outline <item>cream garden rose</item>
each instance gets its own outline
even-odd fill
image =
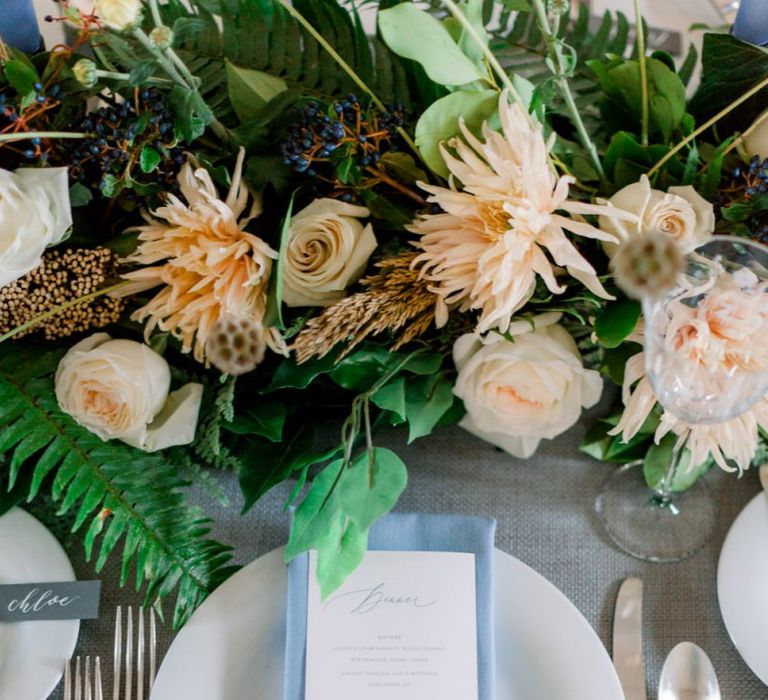
[[[131,28],[139,22],[142,12],[142,0],[95,0],[95,9],[96,13],[104,22],[109,27],[116,30],[121,31]]]
[[[454,344],[453,354],[458,373],[454,391],[464,402],[467,412],[460,425],[478,437],[498,446],[517,457],[526,458],[534,453],[542,439],[551,439],[568,429],[577,421],[583,408],[588,408],[599,400],[602,390],[602,381],[598,372],[584,368],[575,341],[559,323],[560,313],[545,313],[533,319],[535,331],[529,321],[515,321],[510,326],[508,332],[512,340],[493,331],[483,338],[473,334],[462,335]]]
[[[107,333],[96,333],[73,346],[60,361],[55,378],[55,392],[60,407],[81,425],[105,440],[116,438],[145,451],[151,452],[175,445],[187,444],[193,441],[202,395],[202,385],[191,383],[169,394],[171,377],[168,363],[148,346],[132,340],[112,339]]]
[[[715,218],[713,205],[698,194],[694,188],[689,186],[671,187],[665,192],[651,188],[649,179],[644,174],[639,181],[621,189],[610,198],[609,204],[619,211],[636,215],[634,223],[605,215],[599,217],[600,228],[615,235],[622,242],[634,236],[643,236],[652,231],[658,231],[676,240],[683,253],[688,253],[709,240],[715,228]],[[603,244],[607,253],[612,256],[619,246],[608,242]]]
[[[768,115],[765,111],[755,121],[748,131],[745,131],[746,136],[738,148],[740,153],[744,156],[746,160],[750,160],[754,156],[758,156],[761,160],[768,157]]]
[[[66,236],[72,224],[72,218],[68,190],[67,168],[49,168],[45,169],[21,169],[14,172],[0,169],[0,287],[12,282],[39,266],[45,249],[62,241]]]
[[[314,201],[292,218],[289,235],[289,241],[284,258],[283,301],[289,306],[327,306],[342,298],[347,287],[359,278],[377,244],[371,225],[364,225],[359,219],[369,216],[369,209],[328,198],[322,198]]]

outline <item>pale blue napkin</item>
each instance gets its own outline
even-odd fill
[[[0,0],[0,35],[5,43],[16,48],[29,53],[35,52],[41,45],[41,37],[32,0]]]
[[[391,513],[375,523],[370,532],[369,550],[410,551],[449,551],[471,553],[476,555],[477,632],[479,700],[492,700],[494,695],[494,666],[493,563],[495,520],[488,518],[448,515]],[[284,700],[304,700],[304,687],[307,611],[307,589],[309,570],[309,557],[305,554],[292,560],[288,568],[287,622]]]
[[[764,0],[741,0],[738,12],[733,29],[733,35],[739,39],[760,46],[768,45],[768,2]]]

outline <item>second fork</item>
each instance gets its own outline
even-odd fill
[[[142,700],[150,694],[156,674],[156,654],[157,640],[156,619],[154,608],[149,610],[149,632],[147,640],[145,625],[145,613],[143,608],[139,608],[136,614],[132,605],[127,607],[125,622],[125,635],[123,635],[123,617],[122,606],[118,606],[116,611],[114,645],[113,682],[113,700]],[[149,668],[146,668],[147,647],[149,652]]]

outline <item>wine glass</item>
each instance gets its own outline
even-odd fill
[[[677,439],[663,477],[653,490],[646,485],[641,462],[633,462],[611,473],[596,501],[596,510],[610,537],[625,551],[646,561],[668,562],[685,559],[706,543],[715,528],[715,503],[705,482],[701,478],[684,491],[676,491],[676,480],[689,468],[690,454],[686,447],[689,426],[720,423],[736,418],[768,394],[768,346],[764,340],[768,327],[768,248],[749,239],[719,235],[686,256],[686,266],[675,287],[661,296],[643,298],[645,373],[666,416],[675,422]]]

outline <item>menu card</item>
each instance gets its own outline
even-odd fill
[[[336,592],[323,601],[315,578],[316,554],[311,552],[309,574],[305,700],[423,700],[428,697],[443,700],[478,700],[475,555],[467,553],[368,551],[363,563]]]

